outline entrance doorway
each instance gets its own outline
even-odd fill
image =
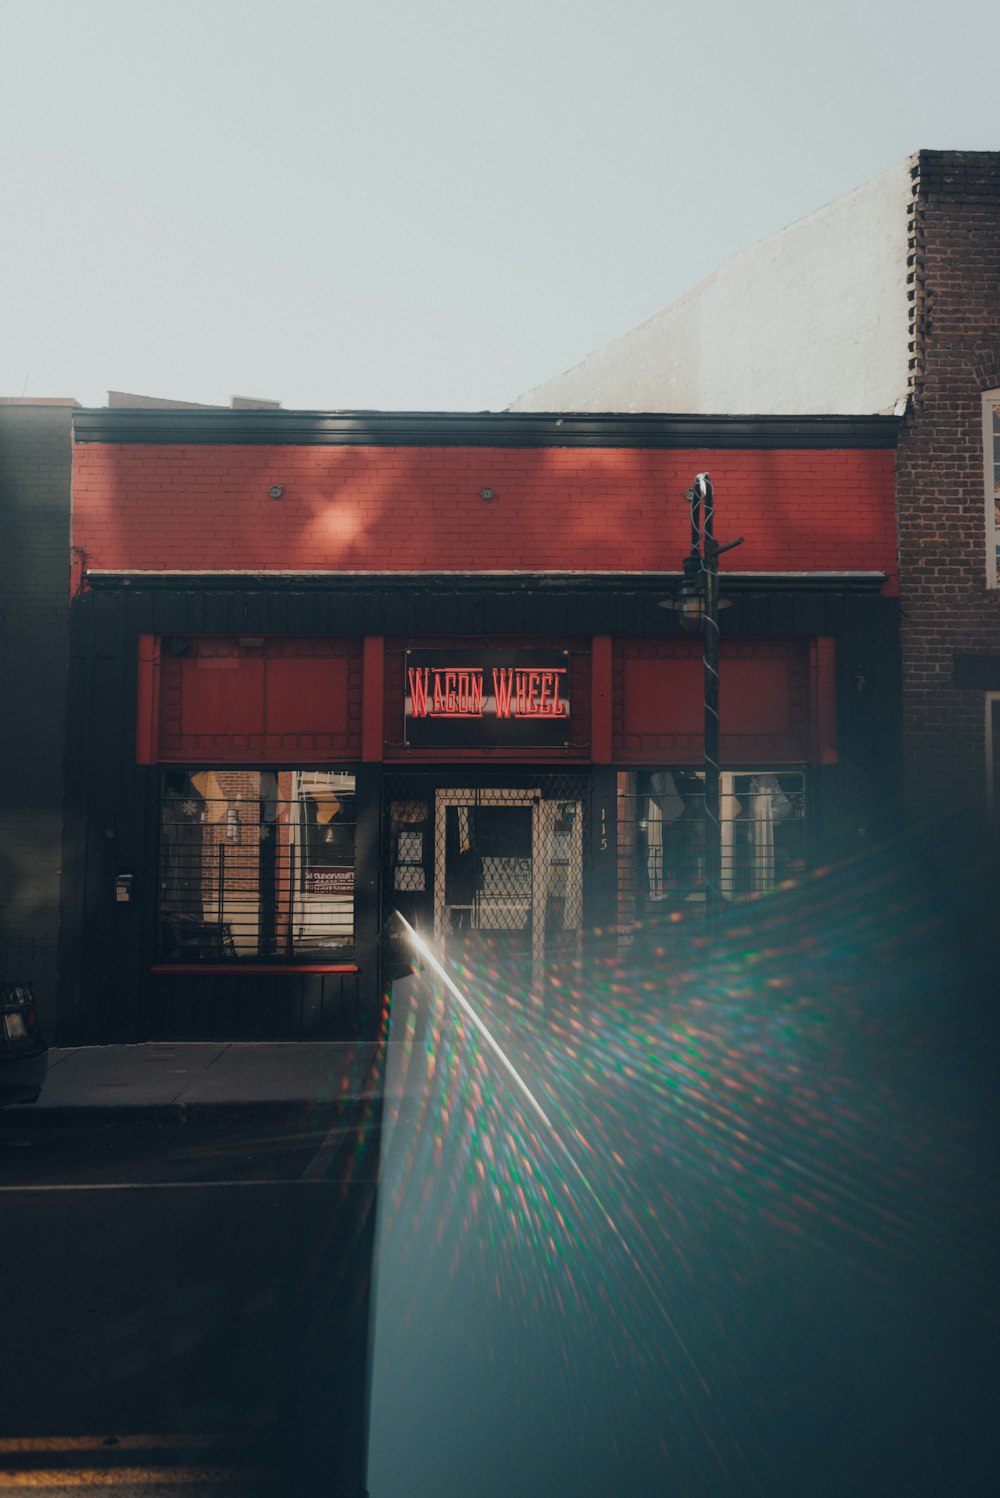
[[[395,906],[433,938],[440,952],[457,960],[487,960],[493,955],[524,970],[537,983],[552,966],[579,956],[584,914],[585,825],[588,796],[584,776],[537,776],[520,784],[466,783],[438,776],[432,784],[411,779],[392,787],[387,806],[390,816],[389,877]]]

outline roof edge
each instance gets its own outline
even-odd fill
[[[79,444],[306,446],[407,446],[699,448],[709,449],[770,448],[895,448],[900,426],[899,417],[882,415],[762,416],[655,413],[459,412],[307,411],[241,409],[221,410],[102,408],[77,410],[73,419],[74,439]]]

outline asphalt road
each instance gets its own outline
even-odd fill
[[[377,1142],[366,1129],[225,1123],[40,1127],[19,1122],[16,1110],[0,1114],[0,1232],[6,1269],[0,1409],[0,1490],[29,1487],[52,1495],[94,1485],[117,1494],[280,1493],[359,1494],[363,1491],[364,1407]]]

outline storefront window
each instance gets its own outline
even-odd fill
[[[700,770],[672,769],[621,773],[618,778],[618,796],[620,923],[624,926],[669,914],[672,909],[695,909],[705,898],[704,776]],[[799,877],[805,867],[805,777],[802,771],[759,769],[722,773],[720,783],[721,895],[732,902],[746,901],[768,893],[789,878]]]
[[[334,771],[248,770],[165,771],[161,807],[159,952],[164,962],[342,959],[353,952],[356,812],[354,774]]]

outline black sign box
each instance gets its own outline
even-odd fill
[[[569,742],[569,651],[462,649],[453,650],[407,650],[405,658],[405,742],[411,747],[473,748],[480,747],[563,747]]]

